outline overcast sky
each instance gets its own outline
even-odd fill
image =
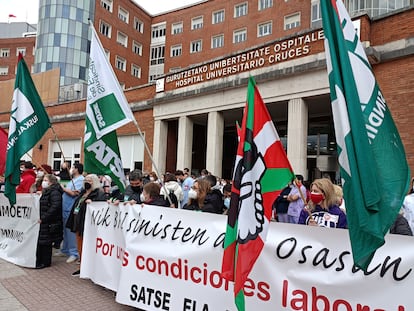
[[[38,8],[39,0],[0,0],[0,22],[20,22],[37,23],[38,15]],[[133,0],[151,14],[155,14],[184,6],[190,4],[195,3],[201,0]],[[15,18],[9,18],[9,14],[16,16]]]

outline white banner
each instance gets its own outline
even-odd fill
[[[93,279],[98,284],[117,290],[116,302],[148,310],[236,310],[233,299],[233,285],[220,277],[223,241],[227,216],[150,206],[145,207],[124,205],[107,207],[107,204],[92,203],[88,209],[85,231],[81,276]],[[259,310],[348,311],[352,310],[367,311],[408,311],[414,304],[414,298],[409,294],[414,285],[414,254],[411,250],[414,242],[413,237],[390,235],[386,237],[387,244],[379,249],[366,274],[353,267],[347,230],[324,228],[276,223],[271,223],[265,247],[245,285],[246,310]],[[124,234],[125,240],[119,236],[120,231]]]
[[[82,250],[81,273],[80,278],[89,278],[96,283],[114,291],[117,291],[125,243],[123,231],[121,229],[122,222],[127,214],[123,209],[105,202],[95,202],[88,206],[85,222],[85,226]]]
[[[39,229],[38,219],[40,218],[39,205],[39,196],[31,194],[16,194],[16,204],[11,207],[8,200],[2,192],[0,195],[0,258],[20,266],[29,267],[35,267],[36,263],[36,252]]]

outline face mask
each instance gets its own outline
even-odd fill
[[[49,182],[47,181],[42,181],[42,184],[41,185],[43,189],[45,189],[49,187]]]
[[[224,206],[228,209],[230,206],[230,198],[228,197],[227,196],[224,200]]]
[[[324,201],[324,195],[321,193],[319,193],[311,192],[310,197],[311,201],[316,204],[319,204],[323,199]]]
[[[193,190],[195,189],[190,189],[188,193],[188,198],[191,199],[197,199],[198,194],[197,191]]]
[[[92,188],[92,185],[89,183],[85,183],[84,186],[85,189],[88,190]]]
[[[141,188],[140,186],[131,186],[131,189],[135,192],[139,192]]]
[[[150,177],[150,181],[154,181],[156,179],[154,177]]]
[[[36,176],[38,177],[36,178],[40,178],[44,176],[44,172],[42,171],[38,171]]]
[[[140,196],[140,201],[143,202],[145,201],[145,198],[143,193],[141,193]]]

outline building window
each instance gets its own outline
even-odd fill
[[[151,57],[150,64],[153,65],[157,65],[162,64],[164,63],[165,51],[165,46],[158,46],[156,47],[152,47],[151,50]]]
[[[271,34],[272,32],[272,21],[261,24],[258,25],[258,31],[257,36],[260,37],[266,36]]]
[[[154,82],[160,77],[164,75],[162,74],[152,74],[154,75],[150,75],[149,80],[149,82]]]
[[[258,0],[258,9],[259,11],[269,8],[273,6],[273,0]]]
[[[234,17],[236,18],[247,15],[248,11],[248,6],[247,2],[243,3],[240,4],[236,5],[235,4],[234,11]]]
[[[239,30],[235,30],[233,33],[233,43],[239,43],[243,42],[247,40],[247,30],[245,29],[241,29]]]
[[[124,22],[128,24],[129,22],[129,12],[121,7],[119,7],[118,12],[118,18]]]
[[[7,75],[8,75],[8,66],[0,66],[0,76]]]
[[[165,37],[166,33],[166,28],[165,23],[164,25],[152,26],[152,37],[153,39],[158,38]]]
[[[296,13],[294,14],[289,16],[285,16],[284,19],[284,29],[287,30],[295,28],[300,26],[300,13]]]
[[[10,49],[6,48],[2,48],[1,50],[0,48],[0,56],[1,58],[5,58],[10,56]]]
[[[137,78],[141,78],[141,68],[138,66],[134,64],[132,64],[131,67],[131,75],[132,75]]]
[[[102,7],[106,10],[110,12],[112,12],[113,2],[112,0],[101,0],[101,7]]]
[[[201,40],[192,41],[190,44],[190,53],[192,53],[201,52],[202,50],[202,40],[200,39]]]
[[[224,36],[222,33],[221,35],[213,36],[211,42],[211,47],[212,49],[222,47],[224,46]]]
[[[172,23],[171,33],[174,35],[178,34],[183,32],[183,22]]]
[[[203,17],[201,16],[202,17],[197,17],[192,19],[191,22],[191,28],[192,30],[199,29],[203,28]]]
[[[139,43],[135,41],[133,41],[132,49],[133,53],[134,53],[138,55],[142,56],[142,44]]]
[[[171,46],[171,57],[177,57],[181,55],[182,55],[182,45],[180,44],[181,45],[177,45]]]
[[[127,47],[128,43],[128,36],[124,34],[123,33],[118,31],[117,34],[117,43],[118,43],[123,46],[126,47]]]
[[[16,56],[20,55],[18,54],[21,53],[24,57],[26,54],[26,48],[22,47],[21,48],[17,48],[16,51]]]
[[[216,24],[224,22],[225,13],[224,10],[220,10],[220,11],[213,12],[212,17],[212,24]]]
[[[126,71],[126,60],[124,58],[117,56],[116,55],[115,64],[116,68],[123,71]]]
[[[321,22],[322,20],[320,7],[320,3],[319,1],[317,2],[312,2],[311,7],[311,26],[314,27],[318,27],[322,25]]]
[[[108,24],[102,21],[100,22],[99,31],[100,33],[109,38],[111,38],[111,25]]]
[[[135,17],[134,20],[134,26],[135,30],[136,30],[141,33],[143,33],[144,29],[144,23],[142,21]]]

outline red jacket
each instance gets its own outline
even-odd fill
[[[35,182],[36,178],[36,174],[34,170],[32,169],[27,169],[21,173],[20,179],[20,183],[17,187],[16,189],[16,193],[30,193],[30,188]]]

